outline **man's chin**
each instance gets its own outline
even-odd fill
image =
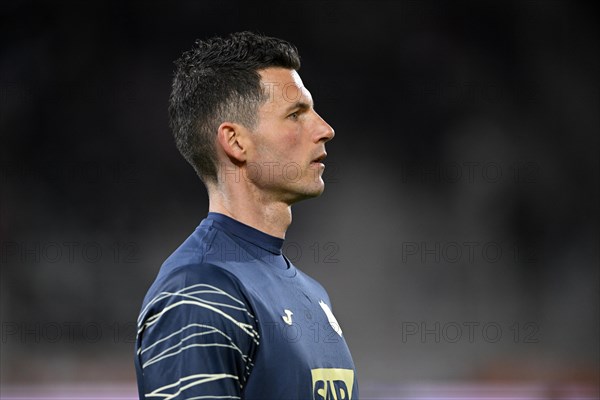
[[[312,198],[319,197],[324,191],[324,184],[321,184],[321,185],[309,188],[307,188],[304,190],[296,193],[296,194],[290,203],[291,204],[296,203],[300,201],[307,200]]]

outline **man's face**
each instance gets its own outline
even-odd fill
[[[258,123],[250,136],[252,143],[248,151],[247,174],[265,195],[290,204],[303,199],[320,195],[324,189],[322,175],[324,168],[322,160],[325,155],[325,143],[333,138],[335,132],[314,110],[312,96],[304,86],[297,71],[281,68],[268,68],[260,71],[262,85],[268,97],[265,103],[259,108]]]

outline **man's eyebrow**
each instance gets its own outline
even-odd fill
[[[314,105],[313,103],[310,103],[302,101],[297,101],[286,108],[285,113],[289,112],[294,109],[299,109],[297,110],[305,111],[310,109],[315,106]]]

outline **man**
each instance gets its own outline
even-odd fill
[[[144,300],[138,323],[136,346],[136,369],[141,399],[358,399],[358,391],[354,365],[340,328],[331,311],[330,301],[323,287],[296,268],[282,253],[283,239],[292,219],[291,205],[298,201],[320,195],[324,189],[322,177],[326,142],[333,138],[335,132],[314,110],[312,97],[297,73],[300,63],[296,48],[287,41],[244,32],[202,41],[178,60],[169,107],[172,127],[178,148],[206,185],[209,198],[209,213],[194,232],[165,262]]]

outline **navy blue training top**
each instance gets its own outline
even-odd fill
[[[332,313],[329,297],[321,285],[296,268],[282,253],[283,240],[269,235],[221,214],[210,212],[193,233],[164,263],[144,300],[138,321],[135,363],[140,399],[278,399],[333,399],[337,400],[358,399],[358,390],[354,364],[338,323]]]

